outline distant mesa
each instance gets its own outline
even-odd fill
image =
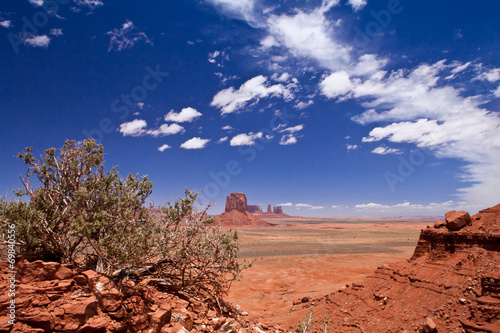
[[[225,212],[218,216],[219,222],[222,226],[241,226],[264,227],[270,226],[273,224],[268,223],[253,215],[248,211],[247,199],[244,193],[231,193],[226,200]],[[254,208],[259,206],[251,206]]]
[[[255,216],[260,218],[271,219],[276,219],[289,218],[293,216],[288,215],[283,212],[282,206],[278,206],[272,207],[272,205],[268,204],[266,212],[263,212],[260,206],[256,205],[249,205],[247,208],[248,212],[252,213]]]

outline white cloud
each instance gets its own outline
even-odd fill
[[[245,134],[246,133],[239,134],[235,136],[231,139],[230,144],[232,146],[251,146],[255,144],[255,140],[258,139],[262,138],[263,134],[262,132],[255,133],[249,132],[251,133]]]
[[[184,149],[201,149],[205,147],[206,145],[210,140],[211,139],[202,139],[199,137],[194,137],[181,144],[181,146],[180,147]]]
[[[488,71],[483,71],[478,75],[479,76],[475,79],[486,80],[490,82],[495,82],[500,80],[500,68],[496,68]]]
[[[299,203],[294,205],[296,206],[294,207],[299,208],[309,208],[313,207],[313,206],[309,204]]]
[[[363,8],[364,8],[367,3],[367,0],[348,0],[348,4],[351,5],[354,11],[358,11]]]
[[[224,130],[231,131],[235,129],[231,126],[229,125],[227,125],[221,128]]]
[[[385,146],[380,146],[372,150],[372,153],[381,155],[392,154],[400,154],[403,152],[399,149],[393,148],[389,148]]]
[[[124,135],[122,136],[130,136],[137,137],[146,135],[150,135],[155,137],[162,136],[177,134],[184,132],[184,128],[177,124],[170,124],[172,125],[164,124],[158,128],[153,130],[146,130],[147,126],[147,121],[140,119],[135,119],[135,120],[121,124],[118,131]]]
[[[4,21],[0,21],[0,26],[1,26],[5,28],[10,28],[12,25],[11,20],[2,20]]]
[[[81,7],[85,6],[89,8],[91,10],[93,10],[98,7],[103,6],[103,2],[100,0],[73,0],[77,5]]]
[[[291,76],[289,73],[285,72],[280,75],[278,73],[274,73],[271,78],[276,81],[281,82],[288,82],[290,80]]]
[[[260,75],[243,83],[237,91],[233,86],[217,93],[212,100],[211,105],[219,108],[222,114],[232,113],[240,110],[246,107],[250,103],[257,103],[261,98],[272,97],[282,97],[287,100],[293,98],[293,93],[291,90],[291,86],[285,86],[281,84],[271,85],[265,76]]]
[[[495,96],[500,98],[500,86],[495,90],[494,94]]]
[[[293,204],[289,202],[290,203],[282,203],[277,206],[288,207],[294,206],[293,205]]]
[[[312,210],[317,210],[324,209],[324,206],[313,206],[309,208]]]
[[[324,15],[330,8],[338,3],[338,1],[324,1],[322,6],[307,12],[297,9],[294,15],[270,15],[266,22],[269,35],[260,43],[265,46],[279,46],[285,48],[294,56],[315,60],[321,65],[332,70],[346,67],[350,61],[350,54],[351,47],[343,44],[334,38],[335,33],[334,27]]]
[[[302,124],[292,127],[289,127],[279,131],[281,132],[279,133],[285,133],[283,132],[291,133],[295,133],[301,131],[304,127],[304,125]]]
[[[246,21],[251,24],[257,24],[258,21],[255,17],[255,10],[254,12],[255,4],[255,0],[205,0],[208,2],[212,3],[217,9],[222,11],[226,15],[239,19],[242,19]]]
[[[63,30],[61,29],[51,29],[50,31],[50,35],[52,35],[56,37],[64,35],[63,34]]]
[[[313,100],[309,100],[308,102],[301,101],[297,103],[294,107],[295,108],[300,110],[304,109],[313,104],[314,104],[314,102]]]
[[[164,117],[165,121],[170,121],[179,123],[186,122],[191,122],[195,119],[203,115],[195,109],[190,107],[186,108],[182,109],[180,113],[176,113],[172,110]]]
[[[43,5],[45,1],[46,0],[28,0],[30,4],[32,4],[34,6],[38,7]]]
[[[49,45],[51,40],[50,39],[47,35],[38,35],[28,38],[24,39],[24,44],[28,46],[35,47],[43,47],[47,48]]]
[[[359,147],[358,145],[354,144],[355,145],[347,144],[346,146],[348,151],[358,149]]]
[[[167,149],[172,148],[167,144],[165,144],[161,146],[158,148],[159,151],[162,152]]]
[[[131,48],[138,42],[141,41],[148,44],[152,44],[144,32],[137,31],[134,25],[131,21],[127,20],[120,29],[116,28],[111,31],[107,32],[106,34],[111,36],[108,51],[114,50],[119,51]]]
[[[292,134],[287,134],[282,136],[279,142],[280,145],[289,145],[296,144],[297,142],[297,138]]]
[[[353,85],[350,79],[349,74],[345,71],[340,71],[331,74],[323,79],[320,83],[320,87],[323,94],[329,98],[333,98],[347,94],[352,89]]]
[[[131,136],[136,137],[144,135],[146,132],[147,122],[144,120],[139,119],[135,119],[135,120],[121,124],[119,128],[119,132],[123,134],[123,136]]]
[[[162,125],[158,128],[154,130],[149,130],[145,133],[156,137],[161,136],[172,135],[182,133],[185,131],[183,127],[175,123],[173,124],[164,124]]]
[[[360,76],[369,75],[373,74],[379,71],[387,64],[388,60],[386,59],[379,59],[376,55],[372,54],[365,54],[359,57],[358,62],[352,70],[352,74]]]
[[[228,139],[228,137],[226,136],[221,138],[216,142],[219,143],[223,143],[227,141]]]

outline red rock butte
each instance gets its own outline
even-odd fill
[[[273,225],[266,222],[248,212],[247,198],[244,193],[231,193],[226,200],[225,212],[218,216],[219,221],[220,225],[225,226],[236,226],[240,227],[247,226],[257,227],[260,226],[265,227]]]

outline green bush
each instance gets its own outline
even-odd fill
[[[28,166],[25,178],[21,178],[23,188],[15,192],[20,199],[9,202],[0,200],[0,219],[4,228],[11,223],[15,223],[19,252],[29,260],[42,259],[87,266],[109,276],[116,276],[123,273],[140,275],[145,272],[152,274],[167,287],[179,290],[202,290],[213,295],[224,293],[241,271],[237,261],[238,245],[237,233],[231,231],[223,232],[212,224],[213,220],[207,213],[208,207],[199,212],[195,207],[197,195],[187,190],[184,197],[157,209],[145,205],[152,191],[152,185],[147,176],[129,175],[123,180],[115,167],[110,171],[104,172],[103,147],[92,140],[86,140],[81,144],[68,140],[57,155],[55,148],[47,149],[39,160],[34,157],[30,148],[17,156]],[[27,195],[31,198],[22,202],[21,197]]]

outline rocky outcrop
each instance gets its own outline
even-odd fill
[[[465,249],[475,247],[483,248],[488,251],[500,251],[500,205],[481,211],[470,218],[469,213],[462,211],[458,212],[452,211],[445,214],[446,223],[438,221],[434,224],[434,228],[429,228],[422,230],[412,258],[417,258],[427,254],[433,257],[445,257],[451,253]],[[442,228],[444,224],[447,228]]]
[[[271,225],[248,212],[247,197],[242,193],[232,193],[227,197],[226,204],[226,208],[224,213],[218,216],[216,220],[218,224],[222,226],[239,227],[266,227]]]
[[[272,213],[272,208],[271,204],[268,204],[267,209],[267,213]]]
[[[446,225],[449,230],[455,231],[459,230],[467,225],[471,223],[471,218],[468,212],[462,211],[456,212],[458,211],[451,211],[445,214]]]
[[[274,214],[283,214],[282,206],[275,206],[273,210]]]
[[[500,204],[472,216],[470,223],[455,231],[444,227],[442,223],[435,223],[436,227],[422,230],[415,253],[410,260],[379,267],[375,273],[360,283],[354,283],[336,291],[325,297],[318,299],[312,299],[302,304],[297,303],[291,311],[305,315],[314,304],[314,312],[329,317],[328,330],[337,332],[500,332]],[[465,211],[458,214],[447,214],[447,216],[466,216]]]
[[[247,212],[247,199],[244,193],[232,193],[227,197],[226,201],[225,212],[230,212],[234,210],[244,213]]]
[[[5,291],[0,297],[0,332],[24,333],[29,332],[76,332],[87,333],[142,332],[146,333],[203,332],[246,332],[245,327],[252,328],[247,317],[240,316],[238,309],[231,307],[226,308],[230,312],[223,313],[214,306],[191,299],[186,300],[169,293],[161,292],[154,287],[141,282],[129,280],[115,281],[93,271],[76,269],[69,265],[63,265],[58,263],[37,261],[33,262],[21,261],[17,264],[15,303],[15,325],[7,322],[12,319],[8,316],[11,299]],[[0,263],[0,288],[7,292],[10,282],[6,279],[10,276],[6,263]]]
[[[262,210],[260,206],[256,205],[249,205],[248,204],[247,209],[248,212],[253,214],[254,213],[262,213]]]

